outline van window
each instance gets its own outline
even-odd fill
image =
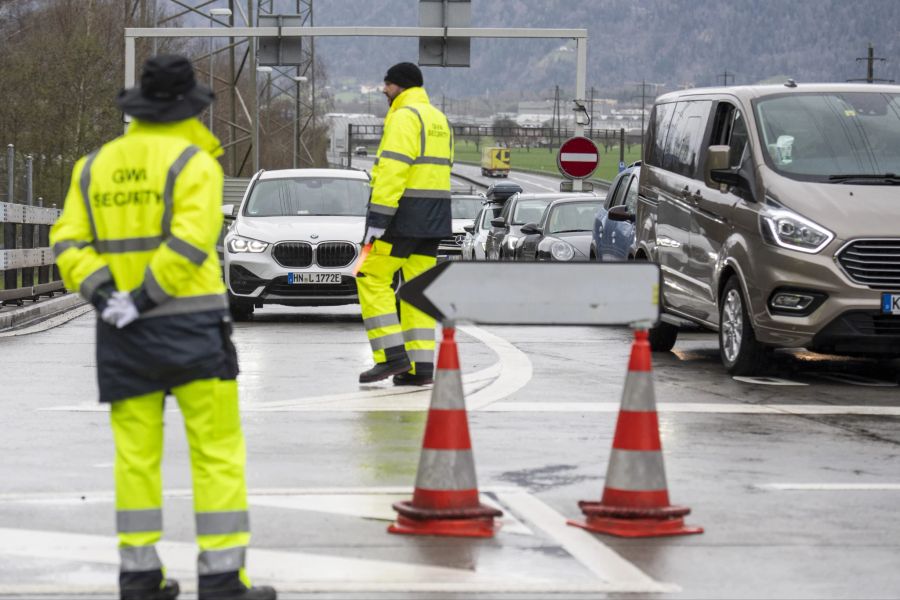
[[[746,147],[748,143],[748,132],[746,123],[740,110],[730,102],[720,102],[716,109],[716,114],[710,139],[710,145],[729,145],[729,166],[733,168],[739,167]]]
[[[656,166],[662,166],[662,160],[672,115],[675,107],[675,103],[668,103],[664,104],[657,104],[654,108],[650,118],[647,135],[646,152],[646,162],[651,165]]]
[[[874,176],[900,173],[900,95],[871,92],[828,92],[818,93],[789,94],[761,99],[755,102],[757,122],[767,164],[778,172],[795,179],[841,183],[846,175]],[[869,183],[877,184],[878,180],[870,179]]]
[[[707,122],[711,107],[712,101],[688,101],[677,103],[674,112],[666,143],[662,167],[687,177],[695,177],[696,172]]]

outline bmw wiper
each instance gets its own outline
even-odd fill
[[[900,175],[892,173],[875,174],[867,173],[859,174],[842,174],[832,175],[828,177],[829,181],[837,183],[844,183],[850,181],[857,181],[877,183],[885,183],[893,185],[900,184]]]
[[[582,232],[587,232],[592,231],[589,229],[571,229],[567,230],[564,230],[552,232],[555,234],[561,233]]]

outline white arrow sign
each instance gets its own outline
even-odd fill
[[[401,299],[439,320],[466,321],[487,324],[515,324],[620,325],[637,323],[652,324],[658,322],[660,271],[656,264],[641,262],[603,263],[544,263],[466,262],[451,261],[443,263],[402,285],[398,293]]]

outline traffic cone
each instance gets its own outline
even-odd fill
[[[601,502],[582,501],[578,504],[586,518],[582,521],[569,520],[568,524],[596,532],[625,537],[650,537],[703,533],[703,528],[686,526],[682,518],[691,512],[688,507],[670,506],[660,441],[651,369],[651,356],[647,330],[636,330],[632,351]]]
[[[467,537],[493,537],[496,528],[493,518],[502,516],[502,511],[480,503],[456,345],[454,327],[444,327],[439,351],[434,384],[412,501],[395,502],[392,507],[399,513],[397,519],[387,530],[392,533],[420,535],[437,535]]]

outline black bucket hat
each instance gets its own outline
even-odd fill
[[[202,112],[214,99],[214,94],[207,86],[197,82],[191,63],[186,57],[178,55],[160,55],[150,58],[144,63],[140,86],[122,90],[115,101],[123,112],[135,118],[152,122],[172,122],[191,118]]]

